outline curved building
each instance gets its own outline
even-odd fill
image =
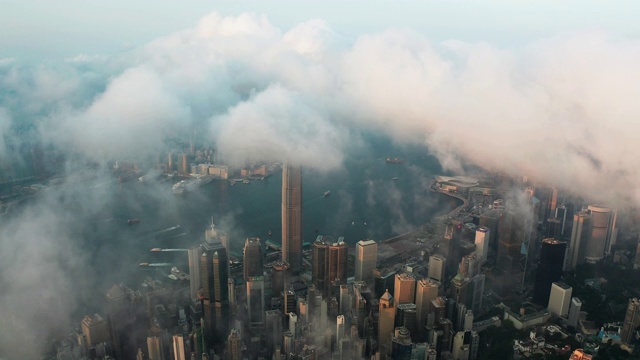
[[[607,244],[610,239],[611,233],[612,210],[611,208],[599,205],[589,205],[587,209],[590,211],[592,221],[591,234],[585,250],[585,262],[594,263],[603,258]]]

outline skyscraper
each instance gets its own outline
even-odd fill
[[[264,324],[265,305],[264,300],[264,278],[260,275],[255,277],[247,277],[246,280],[247,306],[250,324]]]
[[[621,339],[625,344],[629,344],[631,341],[636,328],[640,325],[640,300],[636,298],[631,298],[629,301],[625,317],[621,334]]]
[[[439,255],[433,255],[429,257],[429,262],[428,277],[441,283],[445,278],[445,269],[446,259]]]
[[[440,283],[430,279],[422,279],[417,282],[416,289],[416,310],[418,333],[422,338],[426,335],[424,327],[426,324],[426,320],[430,307],[432,301],[435,300],[438,295],[438,291]]]
[[[200,258],[203,251],[202,247],[199,245],[193,247],[188,250],[188,260],[190,279],[190,292],[191,300],[199,299],[199,291],[201,287],[200,278]]]
[[[587,244],[585,254],[585,262],[594,263],[603,258],[609,242],[610,242],[612,234],[612,211],[610,208],[599,205],[589,205],[587,208],[591,215],[592,219],[591,235]]]
[[[182,335],[178,334],[179,335],[173,335],[173,360],[186,360],[186,353],[184,339]]]
[[[227,348],[227,359],[234,360],[242,360],[242,352],[241,348],[242,344],[242,341],[239,334],[237,330],[232,329],[228,337]]]
[[[369,286],[373,286],[373,271],[376,267],[377,261],[377,243],[373,240],[361,240],[356,245],[355,281],[365,281]]]
[[[148,350],[149,360],[165,360],[163,348],[162,338],[155,336],[151,336],[147,338],[147,346]]]
[[[347,278],[348,249],[343,237],[339,237],[337,242],[332,243],[329,247],[327,273],[327,279],[326,283],[329,285],[333,285],[346,284]]]
[[[486,262],[488,254],[489,245],[490,231],[487,227],[482,226],[476,229],[475,240],[476,249],[475,252],[481,260],[481,262]]]
[[[569,311],[569,307],[571,299],[572,292],[572,288],[568,285],[562,282],[555,282],[552,284],[548,307],[549,311],[557,316],[562,317],[567,315]]]
[[[343,237],[339,237],[336,242],[333,237],[319,235],[313,244],[312,263],[312,272],[313,282],[316,288],[322,292],[324,296],[328,295],[333,284],[345,284],[347,279],[347,269],[348,249]]]
[[[394,331],[394,327],[396,311],[396,306],[393,297],[387,290],[380,299],[379,302],[378,339],[380,353],[381,352],[385,357],[391,354],[391,350],[392,336]]]
[[[282,259],[288,263],[292,272],[297,273],[301,270],[302,258],[302,182],[301,167],[295,165],[287,164],[283,167],[282,190]]]
[[[444,237],[444,243],[442,249],[444,252],[444,256],[447,260],[445,264],[445,276],[449,277],[455,274],[461,257],[460,254],[460,242],[462,234],[462,229],[463,225],[461,221],[457,220],[450,220],[446,226]]]
[[[524,216],[511,210],[507,210],[502,213],[499,224],[498,239],[497,261],[496,266],[501,269],[506,273],[518,272],[522,270],[521,265],[521,248],[524,240],[525,224]]]
[[[261,244],[259,238],[254,237],[252,238],[247,238],[243,250],[243,274],[245,281],[250,277],[254,277],[263,276],[263,261]]]
[[[577,265],[584,263],[585,257],[585,252],[587,244],[591,235],[591,215],[584,209],[575,213],[573,220],[573,224],[569,246],[568,257],[565,268],[567,270],[574,270]]]
[[[396,274],[395,279],[394,293],[394,297],[396,304],[414,303],[415,297],[416,279],[409,274],[405,273]]]
[[[549,238],[542,240],[540,260],[537,271],[533,296],[533,302],[538,304],[544,307],[548,305],[549,298],[552,283],[560,280],[562,273],[566,248],[566,242],[561,241]]]
[[[207,241],[202,245],[203,251],[200,257],[200,273],[201,293],[200,298],[202,299],[204,320],[205,324],[205,338],[208,344],[212,344],[215,339],[223,339],[223,334],[227,333],[229,311],[228,268],[228,259],[226,250],[221,243],[216,241],[212,242]]]

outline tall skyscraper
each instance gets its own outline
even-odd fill
[[[377,243],[373,240],[361,240],[356,245],[355,281],[365,281],[369,286],[373,286],[373,271],[376,267],[377,261]]]
[[[562,282],[554,282],[552,285],[549,301],[548,307],[549,311],[557,316],[561,317],[565,317],[569,311],[569,307],[571,299],[572,292],[572,288],[568,285]]]
[[[490,232],[489,228],[482,226],[476,229],[475,240],[476,249],[475,252],[481,260],[482,263],[486,262],[488,255],[489,244]]]
[[[247,238],[243,250],[243,274],[245,281],[250,277],[254,277],[263,276],[263,260],[261,243],[259,238],[254,237],[252,238]]]
[[[622,342],[626,344],[630,344],[634,334],[635,330],[640,324],[640,300],[637,298],[633,298],[629,300],[621,334],[621,338]]]
[[[114,346],[117,358],[124,358],[124,354],[129,353],[136,349],[127,349],[126,344],[129,335],[129,331],[134,322],[138,313],[138,307],[141,303],[142,299],[142,295],[138,292],[134,291],[122,284],[112,286],[105,296],[107,304],[107,322],[110,339]]]
[[[394,294],[394,298],[397,305],[409,303],[414,303],[415,297],[416,279],[409,274],[405,273],[396,274],[395,279]]]
[[[385,357],[391,354],[391,350],[392,336],[394,331],[394,327],[396,311],[396,305],[393,297],[387,290],[380,299],[379,302],[378,338],[379,348],[380,352],[385,355]]]
[[[255,277],[250,277],[246,278],[247,308],[248,310],[249,320],[252,325],[264,324],[265,305],[264,300],[264,278],[260,275]]]
[[[97,344],[109,341],[109,336],[107,324],[99,314],[95,313],[94,315],[90,316],[85,316],[81,322],[82,332],[85,338],[85,344],[86,348],[90,348]]]
[[[425,328],[427,315],[429,312],[431,302],[437,298],[440,284],[432,279],[420,279],[416,285],[416,311],[418,332],[420,337],[426,336]]]
[[[437,281],[442,282],[445,278],[445,269],[446,259],[439,255],[432,255],[429,259],[429,265],[428,274],[429,278]]]
[[[575,214],[573,218],[573,224],[569,246],[568,259],[567,258],[565,269],[568,270],[574,270],[577,265],[585,262],[585,251],[591,235],[591,223],[592,217],[585,208]]]
[[[147,337],[147,346],[148,350],[149,360],[165,360],[163,348],[163,343],[161,337],[153,336]]]
[[[599,205],[589,205],[587,208],[591,215],[592,219],[591,235],[587,244],[585,254],[585,262],[594,263],[603,258],[609,242],[610,242],[612,234],[612,212],[611,208]]]
[[[571,301],[569,312],[568,325],[573,327],[576,328],[578,324],[580,318],[580,314],[582,303],[579,298],[573,297]]]
[[[178,334],[179,335],[173,335],[173,360],[187,360],[186,354],[186,350],[183,336]]]
[[[211,242],[202,243],[203,251],[200,257],[200,273],[201,293],[200,298],[202,299],[205,328],[205,338],[207,343],[211,345],[216,339],[221,340],[227,331],[228,326],[229,306],[228,273],[229,269],[227,252],[220,242],[215,241]]]
[[[282,190],[282,259],[288,263],[292,272],[297,273],[301,271],[302,259],[302,184],[301,166],[287,164],[283,167]]]
[[[566,248],[566,242],[561,241],[549,238],[542,240],[540,259],[537,271],[533,296],[533,302],[538,304],[544,307],[548,305],[549,297],[551,290],[552,283],[561,280]]]
[[[348,249],[343,237],[339,237],[336,242],[333,237],[320,235],[316,239],[312,246],[312,272],[313,282],[316,288],[321,291],[325,297],[329,295],[332,285],[345,284],[347,279],[347,269]]]
[[[188,260],[190,279],[190,292],[191,300],[199,299],[199,291],[201,287],[200,278],[200,258],[202,254],[203,250],[200,244],[193,247],[188,250]]]
[[[461,258],[460,251],[460,244],[463,225],[461,221],[455,220],[450,220],[447,224],[445,230],[443,247],[441,248],[444,252],[444,256],[447,260],[445,264],[445,274],[447,277],[452,276],[456,273],[459,262]]]
[[[496,266],[506,273],[520,272],[522,269],[521,258],[522,260],[521,248],[523,244],[525,229],[525,219],[523,215],[507,209],[502,214],[499,224],[498,240],[497,261]]]

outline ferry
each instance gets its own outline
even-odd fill
[[[398,177],[394,177],[393,176],[392,180],[396,181],[400,179]]]
[[[160,248],[153,248],[149,250],[152,252],[160,252],[163,250]]]
[[[327,197],[331,194],[330,190],[327,190],[327,191],[323,193],[323,197]]]
[[[144,267],[148,267],[149,265],[149,263],[147,262],[143,262],[139,264],[139,266]]]
[[[387,157],[386,159],[386,163],[393,164],[403,164],[404,160],[402,158],[396,157]]]

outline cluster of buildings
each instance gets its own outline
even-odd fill
[[[562,280],[563,273],[579,264],[598,261],[607,255],[616,241],[616,211],[603,206],[591,205],[577,211],[570,228],[567,207],[558,203],[556,190],[540,201],[531,187],[527,189],[521,202],[511,203],[489,196],[483,205],[473,204],[440,223],[434,243],[421,240],[408,257],[399,253],[380,260],[380,247],[389,244],[363,239],[352,248],[340,237],[319,234],[306,252],[302,245],[302,174],[300,167],[284,165],[282,186],[282,236],[281,259],[272,260],[259,237],[245,239],[241,268],[230,265],[229,236],[212,226],[206,231],[204,241],[188,250],[189,282],[169,290],[149,282],[143,290],[133,290],[117,284],[106,294],[106,318],[96,314],[84,318],[74,340],[60,343],[59,359],[134,359],[138,360],[265,359],[282,360],[321,359],[473,360],[479,358],[481,332],[506,320],[511,321],[516,329],[530,329],[554,323],[552,332],[579,329],[585,317],[581,300],[573,296],[571,287]],[[618,335],[606,335],[626,344],[633,343],[640,320],[640,300],[631,299]],[[545,348],[545,338],[533,331],[530,339],[515,341],[514,351],[529,352]],[[502,315],[477,321],[490,308],[486,301],[488,297],[501,300]],[[447,179],[447,192],[456,191],[452,185],[471,189],[480,185],[468,179]],[[575,359],[590,359],[587,350],[562,348],[555,351]],[[507,279],[508,292],[493,283],[488,296],[485,287],[497,279]],[[519,293],[521,300],[516,307],[504,304],[512,293]],[[528,273],[536,274],[525,282]]]

